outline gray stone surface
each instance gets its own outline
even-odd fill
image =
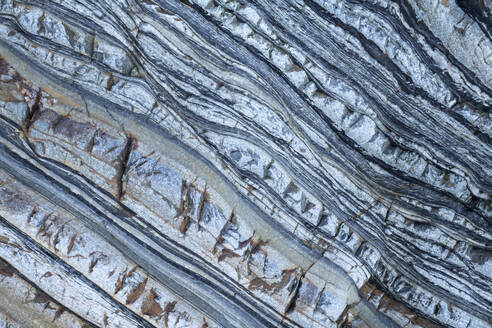
[[[490,1],[280,0],[241,1],[237,0],[63,0],[0,0],[0,292],[0,327],[314,327],[490,327],[492,322],[492,146]]]

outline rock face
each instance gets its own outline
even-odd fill
[[[428,0],[99,0],[0,0],[0,327],[395,327],[448,327],[481,328],[492,327],[492,66],[490,1]]]

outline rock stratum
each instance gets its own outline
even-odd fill
[[[24,328],[58,327],[198,327],[446,327],[491,328],[492,316],[492,77],[490,0],[397,0],[0,0],[0,327]]]

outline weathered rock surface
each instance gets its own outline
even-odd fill
[[[492,92],[490,1],[428,0],[406,1],[367,0],[165,0],[0,0],[0,327],[449,327],[478,328],[492,327]]]

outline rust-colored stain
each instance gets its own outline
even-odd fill
[[[115,285],[115,290],[114,294],[117,294],[121,289],[124,285],[127,278],[131,276],[135,271],[137,267],[138,266],[135,266],[127,272],[127,268],[118,276],[117,281]]]
[[[102,262],[107,261],[108,258],[107,255],[99,251],[98,251],[91,253],[89,256],[91,257],[91,261],[88,269],[88,273],[92,273],[94,268],[98,263],[102,261]]]
[[[164,322],[165,328],[169,328],[168,322],[169,314],[174,311],[175,306],[177,302],[175,301],[171,302],[168,302],[165,307],[164,312]]]
[[[127,305],[130,304],[134,303],[142,294],[144,292],[148,279],[149,278],[145,278],[144,281],[141,282],[135,287],[131,290],[127,297],[126,302]]]
[[[2,260],[0,260],[0,275],[7,277],[12,277],[14,274],[13,270]]]
[[[117,281],[115,285],[115,289],[114,294],[116,294],[120,291],[124,284],[126,279],[127,279],[127,273],[126,273],[128,268],[124,268],[126,269],[118,276]]]
[[[268,294],[273,294],[277,293],[288,285],[288,284],[292,279],[292,275],[296,275],[297,269],[290,269],[282,271],[281,280],[277,282],[272,283],[268,283],[262,279],[258,277],[254,278],[249,284],[248,289],[251,290],[259,290]],[[296,279],[298,278],[293,278]]]
[[[31,252],[30,250],[26,250],[24,249],[20,246],[14,243],[11,243],[8,237],[0,236],[0,243],[4,244],[8,246],[12,247],[25,252]]]
[[[66,310],[62,307],[59,307],[54,316],[53,321],[53,322],[57,320],[65,311]]]
[[[77,236],[75,233],[71,238],[69,244],[67,248],[67,255],[69,255],[73,248],[75,243],[75,240]]]
[[[230,258],[240,257],[239,255],[235,253],[231,250],[227,248],[223,248],[221,251],[221,253],[218,258],[218,262],[224,261],[225,259]]]
[[[152,288],[149,292],[142,304],[141,309],[142,314],[147,315],[151,317],[154,317],[159,315],[163,313],[164,311],[160,305],[156,302],[157,295],[156,291]]]
[[[186,214],[180,224],[179,229],[180,232],[184,235],[186,232],[188,228],[190,221],[190,217],[187,215]]]
[[[5,59],[1,56],[0,57],[0,75],[6,75],[8,74],[8,70],[9,66]]]
[[[59,309],[52,306],[51,305],[51,298],[45,293],[44,292],[37,289],[36,288],[34,297],[31,301],[32,303],[39,304],[44,304],[44,308],[46,309],[57,310]]]

